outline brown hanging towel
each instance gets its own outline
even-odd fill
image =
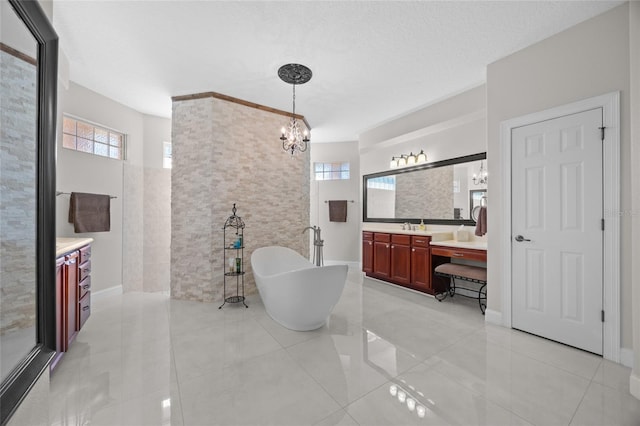
[[[68,221],[74,224],[74,233],[99,232],[106,232],[110,231],[110,196],[108,195],[72,192],[70,198],[69,216]]]
[[[332,222],[347,222],[347,200],[329,200],[329,220]]]
[[[476,224],[475,233],[476,236],[482,236],[486,234],[487,232],[487,207],[483,206],[481,206],[479,211],[477,220]]]

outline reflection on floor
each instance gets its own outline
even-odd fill
[[[498,425],[639,424],[640,402],[628,393],[630,370],[596,356],[512,330],[486,325],[474,301],[459,298],[443,302],[367,279],[354,270],[327,326],[314,332],[295,332],[282,328],[267,316],[258,296],[248,298],[249,309],[231,305],[218,310],[218,305],[172,300],[160,294],[124,294],[94,305],[92,316],[50,380],[50,424],[138,425],[147,424],[206,425],[210,424],[341,425]]]
[[[29,354],[36,344],[36,330],[34,326],[22,329],[14,330],[0,336],[0,378],[5,379],[13,369]]]

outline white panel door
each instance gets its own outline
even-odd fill
[[[512,138],[512,327],[595,353],[603,354],[603,324],[601,318],[603,286],[603,232],[601,226],[603,207],[602,145],[599,128],[602,124],[602,110],[599,108],[513,129]]]

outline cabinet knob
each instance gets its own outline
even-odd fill
[[[389,244],[386,244],[386,248],[389,248]]]
[[[392,244],[391,248],[393,249],[394,247]]]
[[[412,251],[415,252],[415,248],[413,248]]]

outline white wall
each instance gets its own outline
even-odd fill
[[[92,248],[92,290],[97,291],[123,285],[125,291],[143,290],[144,250],[144,172],[145,160],[149,161],[152,167],[162,166],[162,141],[170,141],[170,120],[143,114],[72,82],[67,82],[61,74],[58,93],[57,190],[65,192],[86,192],[106,194],[118,197],[111,201],[111,232],[75,234],[72,225],[67,222],[69,195],[58,195],[56,206],[56,230],[59,237],[87,236],[95,239]],[[127,149],[125,162],[70,150],[62,147],[62,116],[64,112],[82,119],[123,132],[127,135]],[[168,199],[162,210],[147,205],[147,211],[154,213],[151,218],[157,217],[160,211],[167,210],[165,217],[169,216]],[[152,252],[155,256],[168,254],[168,241],[164,253]],[[167,179],[157,181],[169,189]]]
[[[640,164],[640,2],[631,2],[629,17],[630,30],[629,37],[630,43],[629,47],[630,57],[630,104],[631,130],[630,134],[631,146],[631,163],[637,166],[632,168],[632,227],[632,259],[640,259],[640,168],[636,165]],[[631,393],[640,400],[640,308],[640,262],[632,262],[632,279],[633,333],[634,367],[630,381],[630,387]]]
[[[90,237],[94,239],[92,247],[92,290],[96,291],[122,285],[122,248],[123,162],[62,148],[62,114],[67,113],[122,132],[128,135],[128,144],[138,144],[142,137],[141,114],[131,114],[125,107],[107,99],[83,87],[70,82],[68,90],[59,85],[58,96],[57,178],[56,189],[63,192],[84,192],[106,194],[117,197],[111,200],[111,232],[74,234],[73,225],[68,222],[69,195],[61,195],[56,198],[56,233],[58,237]]]
[[[311,143],[311,162],[310,219],[311,225],[318,225],[321,229],[321,234],[324,241],[323,253],[325,261],[359,262],[359,231],[362,214],[359,191],[360,173],[360,165],[357,141],[352,142],[328,143]],[[315,181],[313,170],[314,162],[345,162],[350,162],[350,180]],[[329,215],[328,200],[355,200],[347,203],[347,222],[329,222]],[[309,248],[313,251],[313,245]]]
[[[389,170],[390,157],[402,154],[417,153],[423,148],[429,162],[438,161],[487,151],[486,132],[486,87],[482,85],[387,123],[365,132],[360,137],[359,142],[361,175]]]
[[[171,142],[171,119],[148,115],[144,115],[143,129],[144,133],[143,162],[145,168],[163,169],[163,142]]]
[[[625,4],[489,65],[487,71],[487,108],[489,149],[488,153],[490,182],[488,197],[491,208],[488,218],[488,296],[488,309],[500,312],[502,287],[504,280],[501,274],[503,253],[510,248],[501,246],[504,237],[501,232],[503,202],[501,181],[490,177],[502,175],[499,127],[501,121],[614,91],[621,90],[621,206],[622,212],[629,212],[631,205],[630,187],[629,90],[629,5]],[[621,223],[621,269],[622,347],[631,348],[631,216],[624,214]]]

